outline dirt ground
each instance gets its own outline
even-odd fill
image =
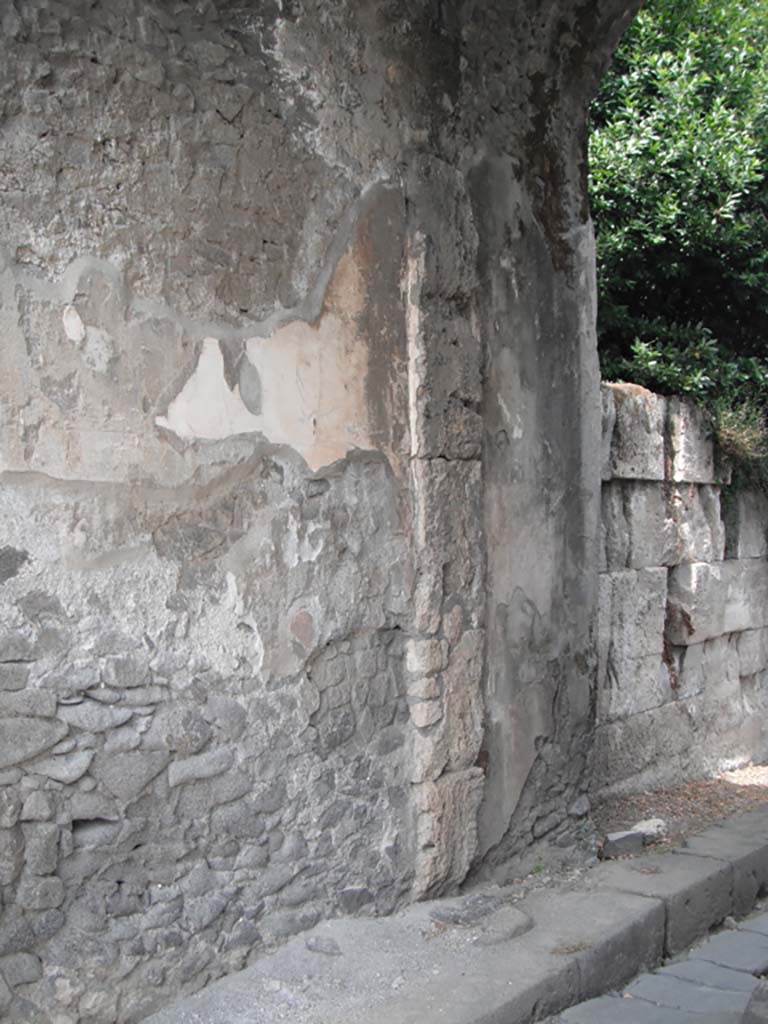
[[[716,778],[694,781],[667,789],[613,797],[593,803],[592,816],[596,828],[602,834],[629,829],[638,821],[650,818],[663,818],[669,828],[664,841],[654,845],[658,848],[677,845],[687,836],[702,830],[724,818],[768,803],[768,766],[749,766],[737,770],[725,772]]]

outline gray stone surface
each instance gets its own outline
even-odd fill
[[[724,520],[726,536],[725,557],[729,559],[764,558],[768,553],[768,498],[760,493],[744,491],[739,489],[728,497],[724,510]]]
[[[633,479],[651,481],[659,481],[665,478],[664,455],[664,424],[666,413],[666,400],[636,385],[628,384],[609,384],[605,386],[613,395],[615,406],[615,423],[613,427],[610,460],[610,472],[613,479]]]
[[[667,401],[667,428],[669,441],[670,479],[674,481],[683,481],[709,484],[719,482],[715,456],[714,433],[711,421],[706,411],[685,400],[673,397]]]
[[[680,857],[650,854],[627,862],[601,865],[589,873],[589,884],[614,887],[620,890],[663,899],[666,909],[665,932],[665,953],[670,956],[679,953],[724,920],[733,910],[733,872],[730,863],[702,857]]]
[[[638,999],[621,999],[611,996],[605,996],[581,1004],[568,1010],[558,1018],[559,1024],[738,1024],[742,1017],[739,1012],[694,1013],[668,1008],[661,1009],[654,1005]]]
[[[710,857],[731,862],[733,873],[733,912],[737,915],[743,915],[751,910],[758,895],[768,887],[768,856],[765,845],[765,835],[759,827],[738,828],[738,819],[730,819],[721,825],[712,827],[700,834],[688,838],[677,855],[684,856],[689,853],[704,857]]]
[[[719,966],[752,973],[758,975],[768,971],[768,938],[757,933],[750,933],[739,931],[726,931],[715,935],[691,951],[690,957],[696,960],[710,962]]]
[[[641,999],[661,1007],[668,1007],[694,1013],[743,1012],[746,1008],[750,998],[750,993],[714,988],[708,985],[698,984],[668,975],[646,974],[640,976],[626,988],[625,994],[635,999]]]
[[[705,985],[713,989],[751,993],[759,984],[758,979],[749,973],[720,966],[709,961],[692,959],[679,961],[661,968],[657,971],[657,975],[667,975],[699,985]]]
[[[768,1019],[768,983],[763,981],[752,995],[743,1019],[743,1024],[764,1024]]]
[[[645,838],[642,832],[631,830],[618,832],[608,833],[604,839],[602,854],[604,858],[609,859],[641,852],[645,844]]]

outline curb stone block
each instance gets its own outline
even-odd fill
[[[596,884],[663,900],[666,908],[665,951],[667,956],[678,954],[722,921],[732,910],[733,869],[730,864],[702,857],[689,856],[684,859],[661,854],[645,856],[641,860],[599,866],[592,871]]]

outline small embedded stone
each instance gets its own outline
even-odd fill
[[[305,941],[305,946],[309,951],[329,956],[339,956],[343,955],[340,947],[337,941],[329,936],[310,935]]]
[[[409,706],[411,718],[415,726],[419,728],[426,728],[438,722],[443,716],[443,709],[441,703],[435,699],[428,701],[419,701]]]
[[[49,795],[41,791],[34,791],[25,799],[21,812],[21,819],[24,821],[48,821],[53,815],[53,808]]]
[[[645,842],[643,832],[623,831],[608,834],[605,838],[602,853],[603,859],[610,859],[641,852]]]
[[[185,759],[172,762],[169,768],[169,786],[174,787],[187,782],[213,777],[225,771],[232,765],[233,755],[229,749],[217,748],[202,754]]]
[[[94,750],[83,750],[50,757],[37,761],[30,765],[30,770],[37,774],[46,776],[55,781],[66,784],[71,784],[77,781],[88,771],[94,756]]]
[[[64,883],[57,877],[51,876],[49,877],[33,877],[23,879],[19,887],[16,898],[20,906],[29,910],[47,910],[54,909],[60,906],[64,899]]]
[[[133,713],[132,709],[105,705],[94,701],[86,700],[81,703],[61,706],[58,711],[58,717],[69,724],[88,732],[104,732],[122,725],[130,719]]]
[[[14,828],[0,830],[0,885],[10,885],[20,874],[23,863],[24,847],[24,838],[19,825]]]
[[[0,769],[21,763],[50,748],[66,735],[68,728],[63,722],[53,722],[31,717],[0,718]]]
[[[7,829],[11,828],[16,824],[19,819],[22,807],[20,799],[14,791],[4,790],[0,792],[0,828]]]
[[[4,977],[8,984],[12,987],[23,984],[28,984],[38,980],[42,977],[42,965],[39,957],[33,954],[23,952],[0,957],[0,976]]]
[[[633,825],[630,831],[634,833],[642,833],[645,843],[651,843],[661,839],[668,833],[668,827],[665,821],[660,818],[652,818],[642,820]]]
[[[586,794],[582,794],[573,801],[568,809],[568,815],[576,819],[588,816],[591,806],[590,801]]]
[[[407,644],[406,651],[406,668],[409,673],[417,675],[429,675],[441,671],[447,665],[447,643],[437,638],[427,639],[410,639]]]

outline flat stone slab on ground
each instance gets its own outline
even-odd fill
[[[644,974],[626,988],[625,993],[631,997],[645,1000],[659,1006],[699,1013],[704,1012],[744,1012],[752,994],[747,991],[740,992],[715,988],[702,984],[698,984],[669,975],[655,974]]]
[[[735,930],[718,933],[697,946],[690,954],[690,959],[711,962],[718,965],[759,975],[768,971],[768,938],[756,932]]]
[[[738,928],[741,930],[755,932],[768,937],[768,913],[763,913],[739,923]]]
[[[745,992],[751,993],[759,984],[759,980],[750,973],[720,966],[710,962],[693,959],[689,959],[665,966],[657,971],[657,975],[668,975],[699,984],[728,991]]]
[[[643,1000],[610,996],[602,996],[566,1010],[553,1024],[740,1024],[742,1012],[693,1013],[671,1008],[661,1008]]]

